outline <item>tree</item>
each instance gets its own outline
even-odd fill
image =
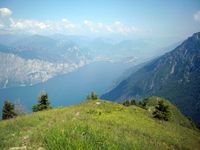
[[[130,99],[132,100],[125,100],[122,104],[125,106],[137,105],[137,103],[135,99]]]
[[[7,100],[4,102],[4,104],[2,112],[2,119],[9,119],[14,117],[17,116],[14,110],[15,109],[14,104],[13,104]]]
[[[146,109],[147,101],[145,98],[143,101],[138,101],[140,102],[136,103],[137,106],[141,108]]]
[[[45,110],[51,108],[50,103],[48,99],[48,94],[45,92],[41,93],[41,94],[38,99],[38,104],[34,105],[33,105],[32,109],[34,113],[35,112]]]
[[[130,106],[131,104],[129,100],[125,100],[122,104],[125,106]]]
[[[135,99],[132,99],[130,102],[131,105],[136,105],[137,104]]]
[[[90,100],[97,100],[98,99],[98,95],[94,92],[90,92],[92,93],[86,97],[88,98],[85,99]]]
[[[158,101],[158,105],[155,107],[155,111],[153,113],[153,117],[159,119],[159,120],[163,120],[168,121],[170,118],[171,114],[169,108],[169,106],[164,104],[164,101],[162,100],[160,101]]]

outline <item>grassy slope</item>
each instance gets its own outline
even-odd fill
[[[52,109],[52,110],[40,112],[29,115],[18,117],[14,119],[0,122],[0,149],[8,149],[12,147],[25,145],[29,149],[37,149],[41,147],[52,150],[81,149],[150,149],[154,150],[159,149],[159,150],[166,149],[200,149],[200,133],[194,130],[177,124],[172,122],[164,122],[153,119],[149,110],[145,110],[135,106],[127,107],[122,106],[122,105],[106,101],[101,101],[89,101],[78,105],[62,108]]]
[[[176,106],[175,106],[169,101],[163,98],[155,96],[151,96],[151,97],[146,98],[146,107],[152,114],[155,109],[155,107],[158,103],[158,101],[163,100],[164,102],[164,104],[168,105],[171,112],[171,114],[170,121],[181,125],[187,127],[191,128],[195,126],[194,123],[193,125],[191,121],[190,121],[183,115],[182,114],[180,111],[181,110],[178,110]]]

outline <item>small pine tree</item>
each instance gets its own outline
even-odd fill
[[[131,105],[136,105],[136,100],[134,99],[133,98],[130,102]]]
[[[137,103],[136,104],[137,106],[141,108],[146,109],[147,102],[145,98],[144,100],[140,101]]]
[[[133,100],[126,100],[122,103],[124,106],[128,106],[135,105],[137,104],[135,99],[131,99]]]
[[[97,100],[98,98],[97,94],[94,92],[92,92],[91,95],[91,99],[93,100]]]
[[[98,99],[98,95],[94,92],[90,92],[92,93],[85,98],[88,100],[97,100]]]
[[[38,100],[38,104],[34,105],[33,106],[32,108],[33,112],[41,111],[47,109],[51,108],[50,105],[50,103],[48,99],[48,94],[45,92],[44,92],[39,96]]]
[[[155,107],[155,111],[153,113],[153,117],[159,119],[159,120],[163,120],[168,121],[170,118],[171,114],[169,108],[169,106],[164,104],[164,100],[163,102],[162,100],[158,102],[158,106]]]
[[[122,104],[125,106],[130,106],[131,105],[129,100],[125,100]]]
[[[14,104],[13,104],[7,100],[4,102],[4,104],[2,112],[2,119],[4,120],[5,119],[9,119],[14,117],[17,116],[14,110],[15,109]]]

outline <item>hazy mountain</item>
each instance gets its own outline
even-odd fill
[[[0,51],[0,58],[1,62],[0,71],[1,72],[0,77],[0,88],[4,88],[16,86],[27,86],[46,81],[49,79],[58,75],[65,74],[71,72],[84,65],[87,62],[73,63],[53,63],[36,59],[29,59],[27,60],[13,54],[1,53]]]
[[[96,91],[100,95],[106,92],[111,85],[113,84],[113,80],[116,80],[126,69],[130,67],[131,64],[116,63],[108,62],[94,62],[78,69],[68,74],[62,75],[57,76],[48,80],[48,81],[31,86],[17,87],[8,88],[0,90],[0,97],[1,99],[0,104],[0,108],[2,108],[3,101],[6,99],[13,101],[20,100],[23,105],[30,111],[32,106],[37,101],[37,97],[43,89],[49,93],[49,97],[52,103],[52,105],[56,106],[74,104],[78,103],[84,99],[90,91]]]
[[[152,61],[134,73],[130,75],[127,79],[123,80],[119,85],[109,92],[103,95],[102,98],[113,100],[117,99],[119,101],[133,97],[138,98],[145,97],[151,95],[157,95],[162,96],[169,99],[180,108],[183,113],[187,115],[192,117],[196,122],[200,120],[199,115],[200,117],[200,33],[195,33],[176,48],[172,51]]]
[[[131,39],[127,40],[122,38],[117,40],[116,38],[104,37],[100,37],[94,38],[83,36],[70,36],[59,34],[55,34],[50,36],[36,35],[23,35],[7,34],[5,35],[0,35],[0,58],[1,56],[0,64],[1,62],[0,70],[2,71],[1,75],[0,84],[0,88],[4,88],[16,86],[24,86],[31,85],[42,82],[46,81],[49,79],[58,75],[65,74],[75,70],[81,66],[83,66],[86,64],[98,61],[103,61],[122,62],[131,63],[136,65],[145,61],[145,60],[155,56],[159,53],[152,51],[152,47],[154,42],[147,42],[147,40],[139,39],[141,40]],[[162,53],[163,49],[159,51]]]
[[[7,42],[3,43],[1,40],[0,45],[0,64],[1,62],[0,69],[1,73],[0,78],[0,88],[14,87],[21,86],[27,86],[46,81],[49,79],[58,75],[65,74],[71,72],[84,65],[91,61],[89,54],[85,51],[81,50],[79,46],[69,41],[64,41],[64,42],[53,39],[45,36],[37,35],[26,35],[22,36],[8,35],[1,35],[0,38],[1,39],[5,38]]]

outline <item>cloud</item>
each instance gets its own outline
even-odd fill
[[[101,33],[103,32],[112,33],[129,34],[134,33],[142,31],[142,30],[133,26],[129,26],[124,24],[119,21],[116,21],[110,24],[105,24],[101,22],[96,23],[90,20],[84,20],[83,23],[85,28],[87,28],[92,32],[96,33],[101,32]]]
[[[68,20],[67,19],[63,19],[58,21],[40,21],[36,20],[18,19],[11,19],[11,22],[9,26],[10,31],[15,32],[23,32],[23,31],[31,33],[72,33],[76,31],[77,29],[76,25]]]
[[[83,22],[84,26],[90,30],[92,32],[98,32],[98,30],[96,26],[92,21],[88,20],[84,20]]]
[[[62,18],[61,20],[53,21],[49,20],[43,21],[28,19],[17,19],[12,17],[12,12],[10,9],[6,8],[0,8],[0,33],[10,32],[11,33],[35,33],[39,34],[54,33],[75,34],[108,34],[112,33],[123,34],[132,34],[142,32],[143,30],[131,25],[126,25],[119,21],[116,21],[112,23],[108,24],[101,22],[94,22],[90,20],[85,20],[81,22],[78,24],[71,21],[66,18]]]
[[[195,13],[194,16],[194,20],[200,23],[200,11],[199,11]]]
[[[11,17],[10,22],[8,29],[11,32],[24,32],[37,33],[48,29],[49,25],[44,22],[39,21],[35,20],[18,19],[12,19]]]
[[[0,8],[0,16],[2,17],[6,17],[11,16],[12,12],[10,9],[6,8]]]
[[[137,28],[134,26],[129,26],[125,25],[119,21],[117,21],[114,23],[114,27],[112,28],[114,28],[116,32],[124,34],[135,33],[143,30],[140,30],[142,29]]]

